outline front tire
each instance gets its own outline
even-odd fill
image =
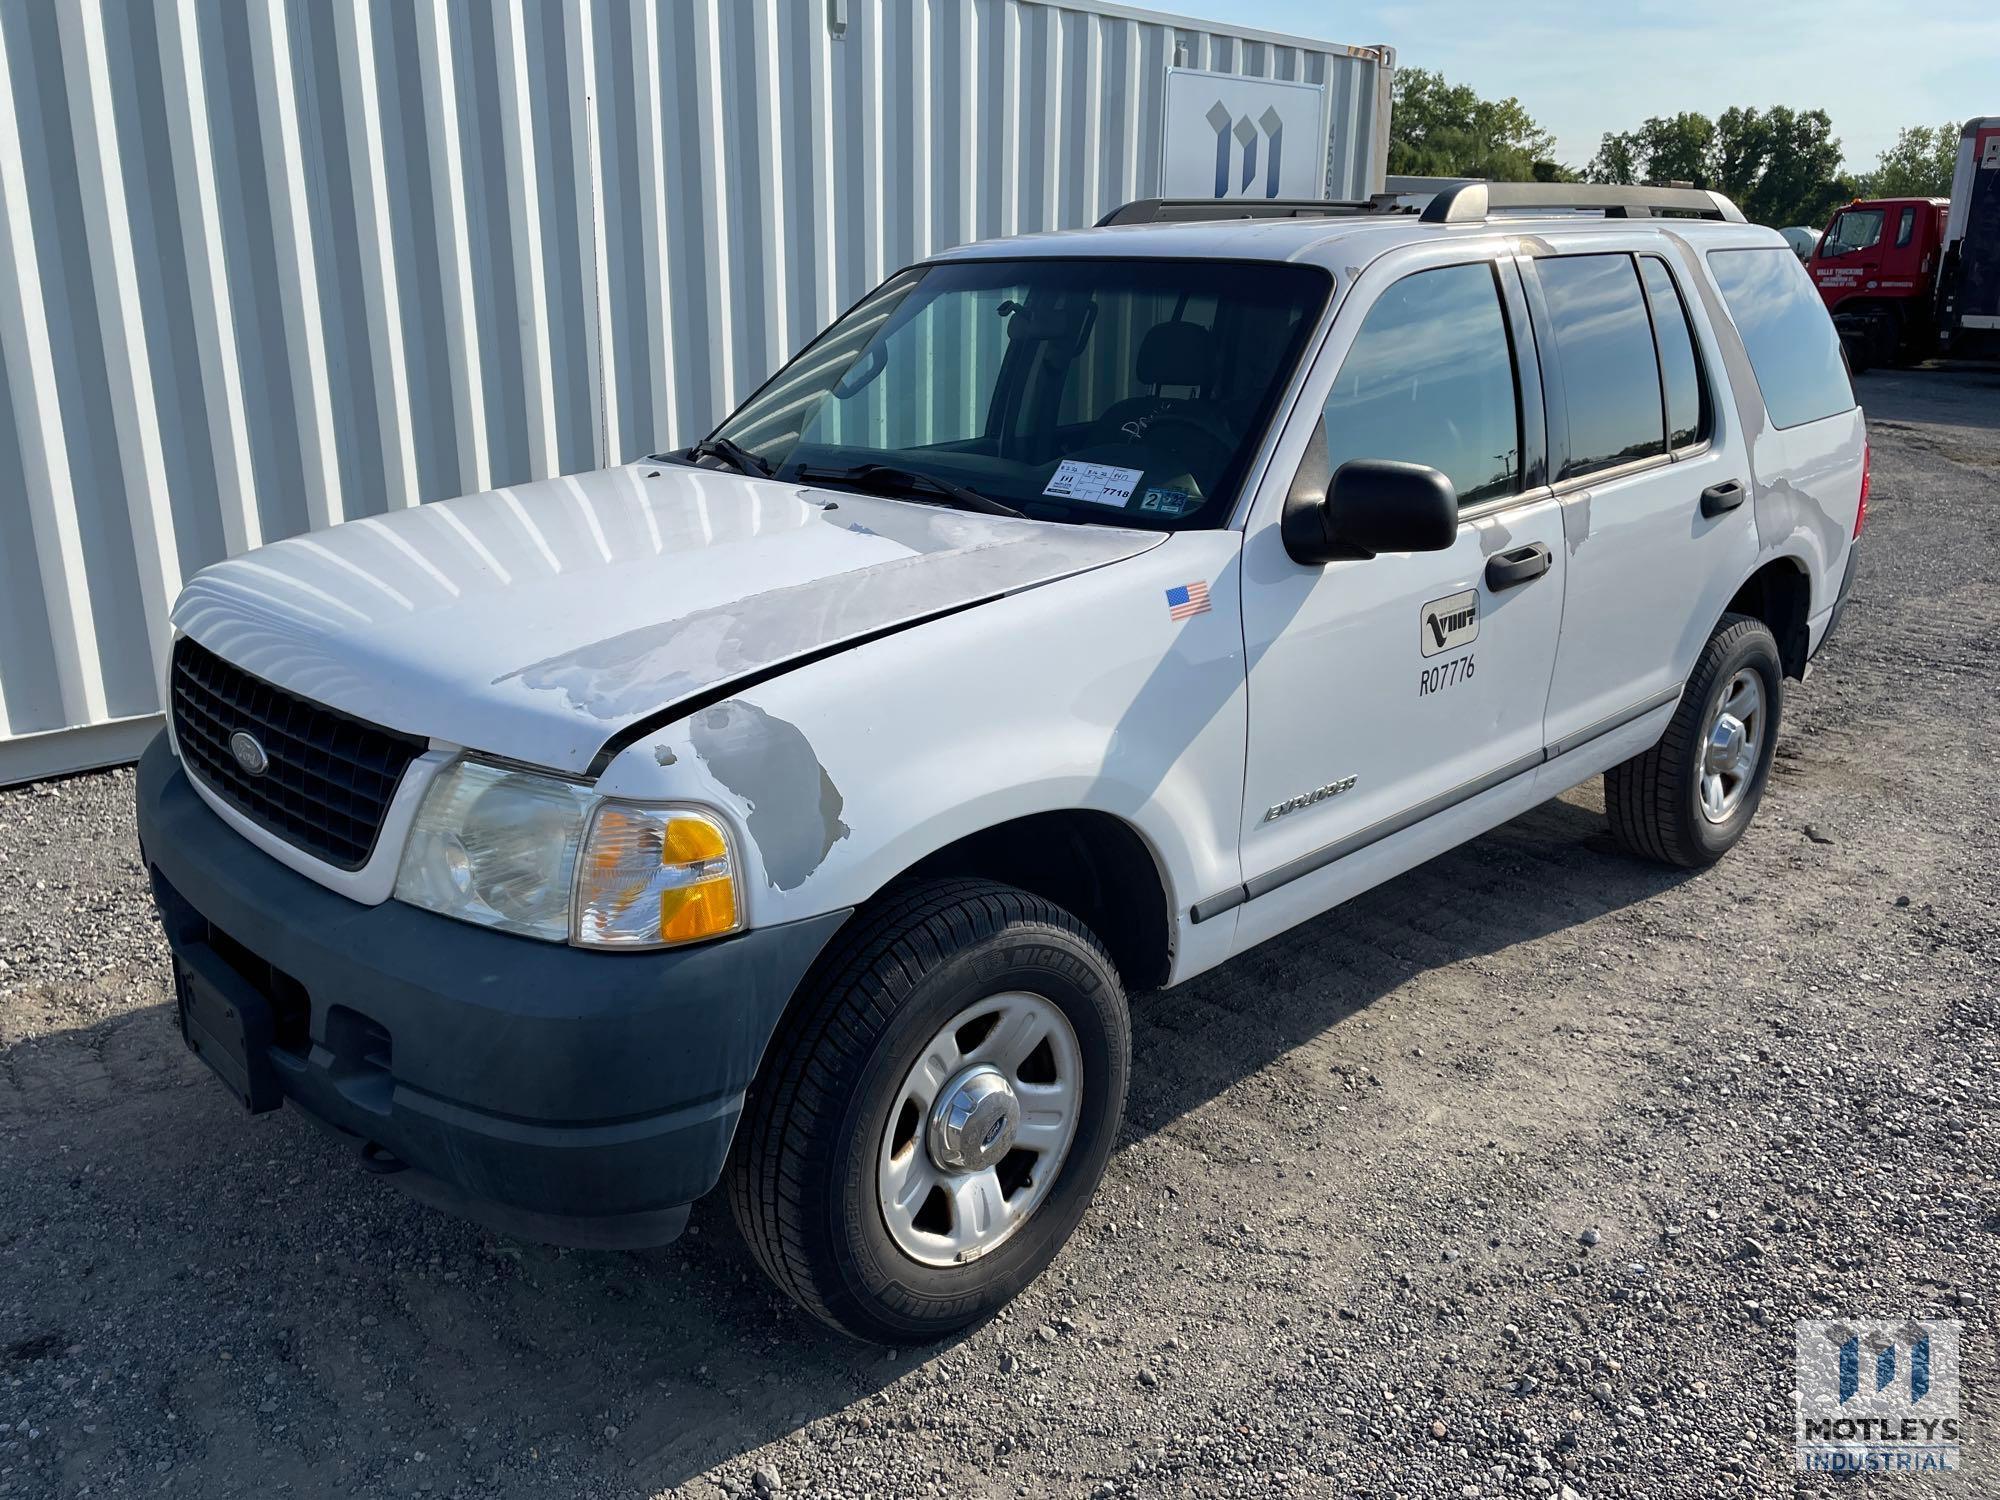
[[[1754,816],[1769,775],[1782,711],[1783,671],[1775,637],[1763,622],[1749,616],[1726,614],[1703,649],[1665,733],[1652,748],[1604,773],[1606,809],[1614,839],[1630,853],[1683,868],[1700,868],[1717,862],[1742,836]]]
[[[728,1172],[732,1210],[755,1259],[775,1284],[815,1317],[859,1339],[885,1343],[928,1343],[989,1316],[1041,1273],[1062,1247],[1088,1207],[1117,1139],[1129,1075],[1130,1025],[1120,978],[1101,944],[1073,915],[1027,892],[983,880],[938,880],[904,887],[863,910],[835,940],[750,1090]]]

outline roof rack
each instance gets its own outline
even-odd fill
[[[1742,223],[1745,217],[1729,198],[1712,190],[1563,183],[1492,183],[1484,181],[1442,180],[1425,202],[1425,189],[1416,187],[1417,179],[1401,179],[1401,190],[1379,193],[1366,200],[1147,198],[1124,204],[1098,220],[1098,227],[1144,223],[1380,216],[1421,212],[1422,222],[1450,224],[1481,222],[1502,213],[1598,213],[1611,218],[1693,217]]]
[[[1300,218],[1370,214],[1384,211],[1378,200],[1148,198],[1133,201],[1111,211],[1098,221],[1097,227],[1176,221],[1211,221],[1243,219]]]
[[[1710,190],[1567,183],[1494,183],[1474,181],[1446,188],[1434,195],[1421,213],[1423,223],[1479,223],[1499,212],[1594,212],[1613,218],[1695,217],[1741,223],[1745,216],[1727,196]]]

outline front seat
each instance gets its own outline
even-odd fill
[[[1214,334],[1201,324],[1175,319],[1153,325],[1141,340],[1135,364],[1136,383],[1151,388],[1151,394],[1128,397],[1107,407],[1093,426],[1096,445],[1137,445],[1170,452],[1187,466],[1203,490],[1212,487],[1232,458],[1236,444],[1234,429],[1212,389],[1219,370]]]
[[[1121,433],[1135,439],[1139,434],[1127,430],[1127,423],[1144,423],[1148,417],[1167,407],[1182,407],[1205,400],[1207,386],[1215,375],[1215,354],[1212,334],[1206,327],[1184,320],[1173,320],[1153,325],[1142,338],[1135,364],[1136,384],[1151,387],[1151,394],[1125,398],[1109,406],[1098,418],[1100,434],[1110,439]]]

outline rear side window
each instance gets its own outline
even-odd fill
[[[1658,341],[1660,371],[1665,398],[1669,445],[1676,449],[1693,445],[1706,435],[1705,391],[1686,310],[1666,264],[1656,257],[1644,256],[1638,261]]]
[[[1771,421],[1781,429],[1851,410],[1855,403],[1834,326],[1808,275],[1787,250],[1775,247],[1709,251],[1708,264],[1746,347]]]
[[[1916,214],[1915,207],[1905,207],[1901,212],[1894,244],[1899,248],[1907,246],[1912,239]]]
[[[1546,256],[1535,263],[1549,308],[1554,343],[1559,356],[1568,421],[1568,453],[1556,478],[1560,481],[1665,453],[1661,384],[1646,299],[1631,255]]]
[[[1519,489],[1521,454],[1519,410],[1511,348],[1492,264],[1483,262],[1417,272],[1390,286],[1369,310],[1336,378],[1324,415],[1331,469],[1361,458],[1425,463],[1451,479],[1463,506],[1512,494]]]

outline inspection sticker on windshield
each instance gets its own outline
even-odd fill
[[[1046,496],[1124,508],[1129,501],[1143,475],[1143,471],[1119,467],[1063,460],[1042,493]]]
[[[1178,517],[1200,508],[1201,502],[1187,492],[1179,489],[1149,487],[1143,494],[1138,509],[1143,512],[1151,512],[1166,516]]]

